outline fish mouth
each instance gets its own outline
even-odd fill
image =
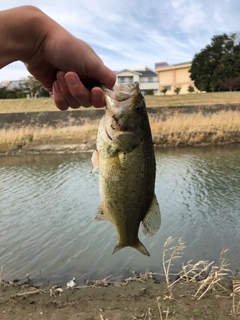
[[[108,139],[112,141],[113,139],[110,135],[106,127],[105,128],[105,132],[108,138]]]
[[[110,90],[104,87],[102,87],[103,90],[105,94],[106,100],[110,99],[118,102],[122,102],[134,97],[139,90],[139,83],[137,82],[129,84],[119,84],[114,86],[114,90]]]

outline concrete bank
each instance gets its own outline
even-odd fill
[[[90,109],[92,110],[84,109],[79,109],[81,110],[67,111],[36,112],[22,113],[0,113],[0,129],[12,127],[35,126],[51,126],[55,127],[64,126],[74,126],[81,125],[86,122],[86,118],[91,121],[100,120],[104,113],[104,109]],[[176,113],[195,113],[200,112],[206,114],[222,111],[222,110],[227,111],[229,110],[234,111],[240,111],[240,104],[231,104],[227,105],[222,105],[200,106],[193,106],[151,107],[147,108],[149,115],[159,116],[158,117],[163,120],[172,114]]]

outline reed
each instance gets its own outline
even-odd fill
[[[43,127],[31,127],[31,126],[19,128],[14,128],[4,129],[0,130],[0,147],[4,148],[5,146],[12,147],[22,146],[30,143],[34,141],[38,143],[53,142],[61,141],[62,142],[73,141],[77,141],[81,143],[85,141],[92,142],[96,140],[98,125],[87,121],[83,126],[61,127],[57,128],[45,126]]]
[[[202,143],[211,144],[228,141],[232,135],[237,135],[240,131],[240,121],[239,112],[235,111],[221,111],[208,115],[204,115],[200,112],[191,114],[175,114],[164,120],[159,119],[157,116],[150,116],[150,120],[153,138],[154,143],[176,146],[183,144],[184,145],[196,145]]]
[[[153,138],[153,142],[157,145],[171,146],[186,145],[194,145],[224,143],[240,141],[240,121],[239,112],[235,111],[221,111],[208,115],[204,115],[200,112],[191,114],[186,114],[176,113],[170,116],[166,119],[162,119],[157,115],[150,115],[149,117]],[[14,127],[0,130],[0,147],[4,148],[20,146],[33,142],[52,142],[59,141],[63,142],[70,141],[76,141],[80,143],[87,141],[93,144],[96,140],[99,121],[91,121],[88,118],[82,126],[54,127],[46,126],[42,127],[32,126],[18,128]]]
[[[240,280],[236,280],[236,279],[232,281],[233,286],[232,301],[232,313],[235,317],[236,316],[240,314]]]

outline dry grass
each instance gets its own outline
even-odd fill
[[[232,313],[235,317],[236,316],[240,314],[240,280],[233,280],[232,283],[233,283],[232,304]]]
[[[177,95],[145,96],[145,100],[148,107],[165,106],[190,106],[197,105],[201,106],[208,105],[224,104],[225,105],[232,104],[240,102],[240,92],[216,92],[212,93],[187,94]]]
[[[91,142],[95,142],[97,134],[98,125],[93,122],[88,121],[82,126],[60,127],[61,128],[47,127],[26,127],[18,128],[0,129],[0,147],[4,147],[7,146],[12,147],[21,146],[33,142],[54,142],[59,141],[64,142],[76,140],[80,143],[86,141]]]
[[[226,105],[240,102],[240,92],[216,92],[212,93],[188,94],[179,95],[153,96],[145,96],[146,103],[148,107],[165,106],[176,106],[209,105],[222,104]],[[38,99],[0,99],[0,113],[32,112],[43,111],[55,111],[57,110],[53,101],[51,98],[42,98]]]
[[[57,110],[55,105],[52,99],[50,98],[43,98],[39,99],[1,99],[0,102],[0,113],[9,113],[28,112],[49,111],[55,111]]]
[[[210,262],[205,260],[193,264],[190,260],[185,266],[183,263],[182,270],[176,275],[176,280],[172,282],[170,280],[170,275],[174,275],[170,273],[170,269],[173,265],[174,260],[181,258],[183,254],[183,250],[185,249],[185,245],[181,237],[173,246],[174,239],[170,236],[164,243],[162,262],[163,260],[163,267],[165,278],[166,283],[169,294],[169,298],[174,298],[173,291],[173,287],[175,284],[183,281],[187,283],[192,282],[198,282],[199,284],[198,288],[193,296],[199,300],[208,292],[215,290],[215,286],[217,285],[227,292],[229,291],[218,282],[223,279],[233,275],[233,272],[228,268],[229,264],[228,264],[223,256],[229,249],[223,249],[220,254],[219,264],[217,266],[214,261]],[[236,315],[239,313],[240,305],[240,301],[236,302],[237,296],[239,300],[240,286],[240,281],[235,279],[235,283],[233,280],[233,314]]]
[[[240,141],[240,119],[238,111],[221,111],[213,114],[203,115],[201,112],[188,114],[176,113],[170,116],[165,120],[160,119],[159,116],[153,115],[149,116],[152,132],[153,140],[156,145],[174,146],[183,145],[189,145],[210,144],[234,142],[236,138]],[[0,130],[0,148],[10,147],[10,148],[27,144],[33,142],[51,142],[60,141],[64,142],[71,141],[86,142],[94,143],[96,139],[99,121],[92,121],[88,119],[82,126],[57,127],[57,128],[47,126],[41,127],[28,127],[3,129]]]
[[[37,99],[33,98],[29,99],[0,99],[0,113],[8,113],[29,112],[41,112],[55,111],[59,110],[56,107],[52,98],[41,98]],[[70,109],[68,110],[74,111],[75,109]],[[89,107],[92,108],[94,107]]]
[[[164,121],[159,120],[157,117],[150,116],[150,120],[153,138],[154,143],[158,144],[173,145],[196,145],[203,142],[203,141],[208,144],[212,144],[218,142],[223,142],[227,139],[231,138],[231,134],[239,134],[240,130],[240,119],[238,111],[221,111],[213,114],[203,115],[201,112],[189,114],[175,114]]]

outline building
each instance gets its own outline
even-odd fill
[[[159,95],[159,91],[158,76],[154,71],[147,67],[143,66],[141,67],[129,68],[116,72],[116,84],[130,83],[139,82],[139,87],[143,95],[148,94]]]
[[[161,93],[161,89],[165,87],[168,89],[166,93],[167,94],[175,94],[174,90],[175,90],[176,87],[181,87],[179,94],[185,94],[189,93],[188,89],[190,85],[194,87],[194,93],[198,92],[197,88],[194,85],[194,81],[191,80],[189,70],[191,66],[191,62],[179,63],[180,64],[169,65],[165,62],[155,63],[155,70],[158,75],[159,90]]]
[[[0,87],[3,88],[7,88],[5,89],[10,90],[15,89],[20,87],[24,87],[25,85],[26,80],[5,80],[0,83]]]

